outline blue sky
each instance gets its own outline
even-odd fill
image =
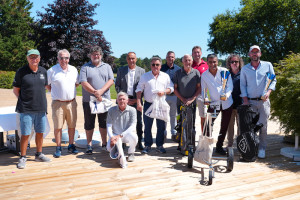
[[[209,24],[213,22],[213,17],[219,14],[223,13],[227,10],[238,10],[240,7],[240,0],[211,0],[209,1],[201,0],[113,0],[89,0],[92,4],[100,2],[100,6],[96,10],[95,20],[98,20],[98,25],[94,28],[102,31],[107,41],[111,43],[113,53],[112,55],[118,57],[124,53],[131,51],[136,52],[137,56],[143,58],[158,55],[165,59],[167,51],[171,50],[175,52],[176,57],[181,57],[185,54],[191,54],[191,50],[193,46],[198,45],[202,47],[203,57],[212,52],[208,50],[207,44],[209,37]],[[48,2],[53,4],[54,0],[30,0],[33,2],[32,17],[36,17],[36,11],[44,12],[42,6],[47,7]]]

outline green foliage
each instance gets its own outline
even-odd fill
[[[71,0],[67,1],[63,0],[55,0],[53,4],[49,4],[44,13],[37,12],[38,20],[32,25],[35,31],[32,37],[35,41],[37,46],[41,53],[41,65],[48,68],[57,62],[57,52],[62,49],[67,49],[71,55],[70,63],[77,67],[81,66],[90,60],[87,56],[91,47],[96,45],[101,47],[103,52],[103,61],[112,65],[113,59],[110,55],[112,52],[110,51],[111,47],[109,42],[107,42],[102,31],[94,29],[94,27],[98,22],[92,18],[96,14],[95,10],[100,4],[92,4],[87,0]]]
[[[216,53],[219,53],[223,55],[231,53],[237,53],[247,57],[248,51],[250,46],[256,44],[260,46],[262,51],[262,59],[273,62],[277,62],[285,57],[291,51],[295,53],[300,52],[300,0],[242,0],[241,3],[242,8],[238,12],[234,11],[227,11],[226,13],[217,15],[214,19],[213,23],[210,24],[210,38],[208,43],[209,49]]]
[[[1,0],[0,9],[0,64],[0,70],[6,70],[15,71],[27,63],[25,55],[28,50],[34,47],[34,42],[28,39],[28,35],[32,30],[29,25],[32,21],[29,10],[33,7],[29,0]]]
[[[272,92],[270,97],[272,102],[271,113],[273,118],[276,117],[279,119],[280,123],[284,129],[286,134],[291,133],[300,135],[300,125],[299,121],[300,117],[300,60],[300,53],[296,54],[292,53],[292,54],[288,55],[285,59],[279,62],[276,66],[277,78],[276,91]]]
[[[15,76],[15,72],[13,71],[0,71],[0,88],[4,88],[9,89],[13,88],[12,84]]]

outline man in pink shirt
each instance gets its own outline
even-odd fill
[[[200,76],[202,76],[202,73],[206,71],[208,68],[208,66],[206,62],[201,58],[202,56],[202,50],[200,46],[194,46],[192,50],[193,63],[192,66],[193,68],[198,70],[200,72]],[[203,125],[205,120],[204,115],[204,99],[202,99],[201,93],[197,98],[197,102],[200,118],[201,116],[201,128],[203,132]]]

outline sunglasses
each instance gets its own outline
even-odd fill
[[[155,66],[160,66],[160,64],[156,63],[157,64],[154,63],[152,64],[153,68]]]
[[[232,64],[236,63],[236,64],[240,62],[238,61],[233,61],[229,62]]]
[[[60,60],[69,60],[69,57],[60,57]]]

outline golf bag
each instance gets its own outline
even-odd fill
[[[239,121],[240,134],[237,138],[237,147],[242,156],[242,158],[246,161],[252,162],[256,160],[258,152],[259,139],[257,135],[257,133],[263,125],[261,124],[257,124],[257,123],[259,119],[259,113],[253,110],[250,105],[241,105],[236,109],[238,109]]]

